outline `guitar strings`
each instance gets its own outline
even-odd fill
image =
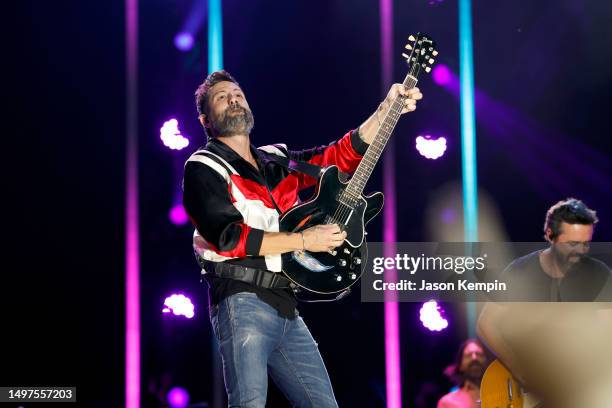
[[[344,224],[344,218],[349,216],[351,211],[355,209],[341,201],[334,214],[331,218],[336,223],[340,224]],[[377,132],[378,132],[387,119],[392,113],[396,115],[396,120],[401,115],[401,111],[403,108],[403,103],[398,105],[396,102],[398,100],[404,100],[404,97],[400,95],[397,99],[393,101],[391,107],[387,112],[382,122],[379,126]],[[363,158],[360,162],[356,171],[357,172],[361,166],[364,161]],[[345,189],[341,195],[341,200],[345,195]],[[361,194],[359,193],[354,199],[358,199]],[[381,150],[385,148],[386,140]],[[370,172],[374,169],[372,168]]]
[[[331,218],[332,221],[339,224],[344,224],[344,218],[347,217],[354,208],[346,204],[341,201],[334,214]],[[403,103],[399,105],[395,103],[398,99],[404,100],[405,97],[400,95],[397,99],[393,101],[391,107],[387,112],[383,120],[379,126],[377,132],[379,132],[383,124],[392,113],[399,117],[403,108]],[[358,171],[364,161],[363,158],[359,164],[356,172]],[[341,200],[345,195],[345,189],[341,195]],[[361,194],[360,194],[354,198],[358,199]],[[386,142],[383,145],[383,150]],[[372,168],[370,172],[374,169]]]
[[[397,116],[393,119],[397,122],[404,107],[405,96],[399,95],[391,104],[390,108],[385,115],[382,122],[378,125],[377,134],[379,133],[382,126],[387,120],[391,113]],[[418,81],[416,79],[421,68],[421,63],[417,62],[416,64],[412,64],[406,77],[402,84],[410,89],[414,88]],[[341,222],[345,216],[349,215],[354,208],[351,206],[345,204],[341,201],[339,206],[337,207],[331,220],[339,224],[344,224],[345,221]],[[363,158],[358,165],[355,173],[357,173],[364,162]],[[380,155],[391,135],[389,134],[381,149]],[[359,199],[361,197],[362,191],[357,193],[355,199]],[[344,197],[346,189],[341,193],[340,198]],[[417,53],[422,50],[415,48],[413,52],[417,51]],[[402,104],[396,104],[397,100],[401,100]],[[369,171],[370,175],[373,170],[373,166]],[[428,58],[428,54],[423,57]],[[420,41],[418,45],[422,45]]]
[[[331,222],[343,225],[348,221],[348,217],[354,209],[352,206],[348,205],[341,201],[331,218]],[[393,120],[398,120],[404,107],[403,101],[406,99],[403,95],[399,95],[392,103],[383,120],[379,125],[377,131],[377,135],[380,130],[391,114],[395,114],[397,116]],[[419,63],[411,67],[403,84],[411,89],[415,87],[417,82],[416,80],[415,71],[420,68]],[[357,173],[364,162],[363,158],[358,165],[355,173]],[[391,135],[389,134],[381,149],[380,155]],[[346,197],[346,189],[340,194],[340,200]],[[355,199],[359,199],[361,196],[361,191],[356,195]],[[395,103],[399,100],[403,102],[400,104]],[[369,171],[371,173],[373,170],[373,166]],[[346,221],[343,220],[347,217]]]

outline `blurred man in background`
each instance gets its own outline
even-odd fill
[[[455,383],[458,389],[450,392],[442,397],[437,404],[437,408],[478,408],[480,397],[480,383],[488,363],[488,357],[485,349],[482,343],[476,339],[468,339],[462,343],[459,349],[454,363],[445,369],[444,373]]]

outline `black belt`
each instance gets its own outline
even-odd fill
[[[271,272],[266,270],[226,263],[209,263],[210,266],[206,268],[207,272],[219,277],[233,279],[241,281],[265,288],[294,288],[295,286],[290,280],[286,278],[280,273]]]

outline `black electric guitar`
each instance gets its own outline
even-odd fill
[[[392,133],[404,107],[404,97],[399,96],[392,103],[374,138],[363,157],[350,181],[345,182],[340,179],[339,169],[335,166],[325,168],[317,183],[313,198],[289,210],[280,218],[280,231],[298,232],[319,224],[339,224],[347,234],[345,241],[341,246],[330,252],[320,252],[298,251],[286,253],[282,256],[282,270],[289,279],[299,286],[312,292],[326,294],[340,292],[352,286],[360,277],[367,258],[367,251],[365,225],[382,210],[384,198],[380,191],[364,197],[363,190]],[[409,37],[410,42],[405,48],[411,52],[402,54],[407,61],[410,70],[402,83],[411,89],[416,86],[419,74],[423,71],[429,72],[436,56],[435,43],[427,35],[420,33]]]

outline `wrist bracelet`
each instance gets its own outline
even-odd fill
[[[306,246],[305,242],[304,233],[303,231],[300,231],[300,233],[302,240],[303,246],[302,251],[305,251],[306,250],[305,246]]]

